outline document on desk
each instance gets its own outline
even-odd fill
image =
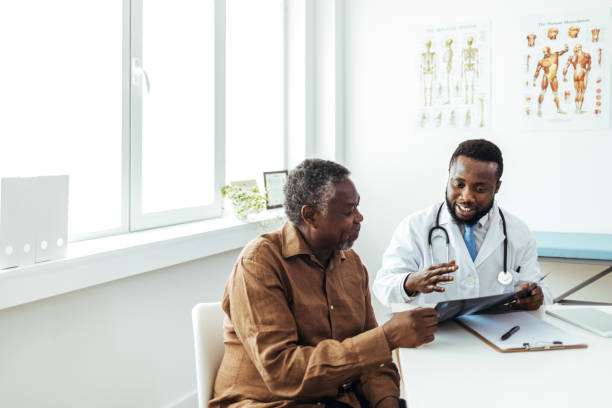
[[[536,351],[581,348],[586,348],[587,344],[583,340],[560,329],[527,312],[513,312],[504,314],[485,314],[461,316],[457,318],[458,322],[486,343],[501,352],[511,352]],[[507,332],[519,325],[519,329],[513,330],[512,334],[504,340],[500,338]]]

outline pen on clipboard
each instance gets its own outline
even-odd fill
[[[501,340],[503,341],[508,339],[509,338],[521,328],[519,327],[521,326],[517,325],[513,327],[508,331],[501,336]]]

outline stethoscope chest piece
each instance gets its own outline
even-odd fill
[[[513,279],[512,274],[507,271],[507,260],[508,242],[505,218],[500,208],[498,210],[501,218],[504,236],[503,270],[498,274],[498,282],[503,285],[508,285],[512,283]],[[447,261],[448,263],[450,252],[449,248],[450,244],[449,235],[445,228],[441,226],[439,222],[440,218],[440,214],[444,204],[443,202],[439,208],[436,217],[436,225],[429,229],[428,238],[428,242],[430,249],[431,259],[431,263],[434,264],[433,253],[433,247],[432,243],[433,239],[433,234],[438,230],[442,231],[443,235],[442,235],[445,240],[447,248]]]
[[[513,278],[512,279],[512,274],[506,271],[500,271],[498,275],[498,282],[503,285],[508,285],[512,282]]]

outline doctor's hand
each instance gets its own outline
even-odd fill
[[[418,308],[394,314],[394,316],[382,326],[386,338],[390,349],[392,350],[399,347],[404,348],[414,348],[426,343],[433,341],[435,332],[437,331],[437,319],[439,314],[434,308]]]
[[[451,262],[432,265],[425,269],[417,272],[410,273],[404,282],[404,288],[407,293],[413,292],[428,293],[434,291],[439,292],[443,292],[446,290],[442,287],[436,285],[441,282],[451,282],[454,278],[445,274],[455,272],[458,268],[454,260],[449,261]]]
[[[531,286],[533,289],[528,293],[526,297],[517,298],[515,302],[511,303],[512,308],[518,310],[537,310],[543,303],[543,293],[541,287],[533,283],[523,283],[518,288],[519,291],[527,288]]]

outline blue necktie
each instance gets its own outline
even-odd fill
[[[473,234],[474,230],[478,224],[477,223],[471,226],[465,225],[464,240],[469,253],[473,261],[474,261],[477,255],[476,243],[475,242],[474,236]]]

